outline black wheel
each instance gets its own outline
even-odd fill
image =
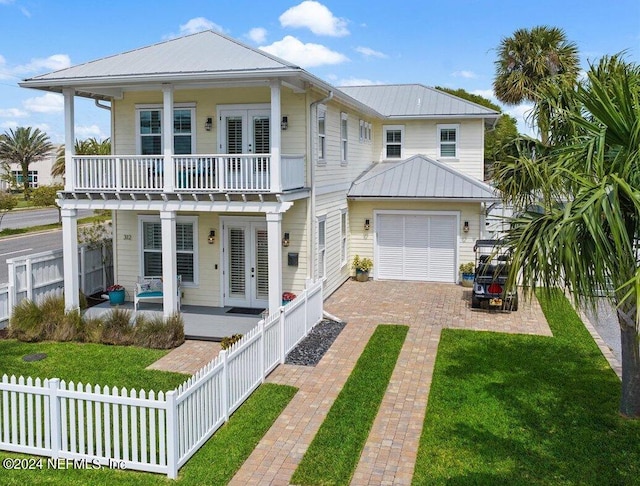
[[[475,295],[472,295],[471,302],[471,306],[472,308],[477,309],[481,307],[480,301],[479,297],[478,299]]]

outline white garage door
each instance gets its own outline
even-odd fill
[[[377,234],[376,271],[377,278],[386,279],[413,280],[443,282],[455,282],[457,277],[456,264],[457,218],[451,215],[439,215],[405,214],[377,214]]]

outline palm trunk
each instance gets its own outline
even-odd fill
[[[621,333],[622,371],[622,391],[620,405],[620,411],[621,415],[631,418],[640,418],[640,349],[639,345],[640,341],[635,325],[637,311],[635,308],[625,315],[619,308],[618,313],[618,320],[620,325]]]

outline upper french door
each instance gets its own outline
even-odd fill
[[[270,152],[270,110],[266,109],[226,109],[220,111],[220,122],[221,122],[219,150],[223,153],[232,154],[249,154],[253,153],[257,154]]]

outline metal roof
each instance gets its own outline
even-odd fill
[[[300,70],[300,68],[274,56],[250,47],[224,35],[211,31],[204,31],[107,57],[28,79],[24,84],[28,85],[32,81],[54,81],[109,78],[120,77],[199,73],[212,73],[246,71]]]
[[[418,118],[433,117],[471,117],[496,118],[501,115],[495,111],[474,103],[427,86],[416,84],[397,84],[395,85],[375,85],[339,87],[340,90],[372,108],[385,116],[392,118],[414,117]]]
[[[491,186],[464,174],[449,166],[421,155],[417,155],[403,161],[378,163],[374,165],[355,180],[347,195],[352,198],[405,198],[471,201],[494,201],[500,199],[497,193]]]

